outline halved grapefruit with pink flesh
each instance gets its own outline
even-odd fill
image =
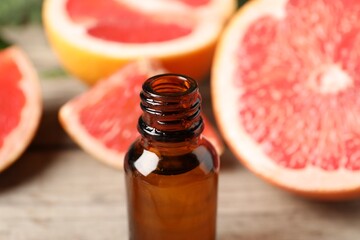
[[[198,80],[204,79],[209,73],[216,42],[225,22],[236,9],[236,0],[146,0],[142,1],[126,0],[97,0],[93,1],[75,0],[46,0],[43,9],[43,21],[49,40],[63,65],[70,72],[82,80],[90,84],[108,76],[127,63],[140,58],[155,58],[161,61],[163,65],[172,72],[186,74]]]
[[[227,143],[234,153],[249,169],[271,183],[298,194],[319,199],[342,199],[360,196],[360,24],[360,1],[286,0],[258,0],[249,2],[237,13],[225,31],[216,54],[213,71],[211,88],[214,111],[220,129]]]
[[[0,51],[0,172],[4,170],[19,158],[31,141],[38,126],[42,108],[40,87],[37,75],[31,63],[23,52],[18,48],[12,47],[4,50]]]
[[[123,158],[130,145],[139,135],[137,131],[137,125],[138,119],[142,112],[140,108],[140,99],[139,95],[143,82],[148,78],[154,75],[167,72],[157,62],[144,60],[142,61],[131,63],[118,71],[107,79],[101,81],[94,86],[88,91],[68,102],[60,110],[59,115],[60,121],[67,132],[84,150],[99,160],[117,169],[121,169],[123,165]],[[220,153],[223,149],[222,144],[214,130],[205,118],[205,127],[204,134]]]

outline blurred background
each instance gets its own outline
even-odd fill
[[[84,85],[63,71],[47,43],[41,24],[41,0],[0,0],[0,49],[13,43],[21,46],[30,57],[39,73],[43,90],[44,108],[41,125],[30,147],[16,163],[4,172],[0,173],[0,240],[55,240],[59,239],[86,240],[127,239],[127,226],[123,176],[121,172],[110,168],[96,161],[77,147],[64,132],[59,124],[57,114],[61,105],[86,89]],[[289,194],[264,182],[242,167],[229,150],[227,149],[222,159],[219,199],[218,240],[357,240],[360,236],[360,201],[329,203],[305,200]],[[204,101],[210,102],[209,83],[205,81],[202,86],[204,93]],[[238,5],[242,6],[246,1],[238,0]]]

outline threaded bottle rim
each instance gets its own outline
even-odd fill
[[[203,122],[200,113],[201,109],[201,97],[198,88],[197,82],[193,79],[184,75],[174,74],[161,74],[150,78],[144,82],[142,90],[140,94],[141,102],[141,106],[143,113],[139,119],[138,128],[139,132],[144,136],[157,141],[167,142],[179,142],[199,136],[203,130]]]

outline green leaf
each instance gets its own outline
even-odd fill
[[[31,22],[40,22],[41,18],[41,12],[42,0],[0,0],[0,26],[9,25],[16,25],[23,24]]]
[[[11,43],[4,39],[0,36],[0,50],[1,50],[10,46],[11,44]]]
[[[238,7],[240,7],[248,1],[246,0],[238,0]]]

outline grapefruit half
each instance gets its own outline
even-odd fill
[[[93,84],[98,80],[106,77],[127,63],[140,58],[155,58],[161,61],[164,66],[172,72],[185,74],[199,80],[207,76],[210,70],[215,44],[225,21],[236,8],[236,0],[178,0],[174,1],[162,0],[131,1],[127,0],[97,0],[93,1],[73,0],[46,0],[43,9],[43,20],[49,40],[63,65],[71,73],[88,83]]]
[[[286,0],[258,0],[249,2],[237,13],[225,31],[217,50],[213,69],[211,90],[215,116],[223,136],[235,155],[251,170],[268,181],[287,190],[306,196],[321,199],[342,199],[360,196],[360,94],[360,25],[360,1]]]
[[[139,94],[141,90],[143,82],[154,75],[167,72],[157,63],[153,61],[144,60],[138,62],[130,63],[108,78],[99,82],[88,91],[68,102],[60,109],[59,118],[64,128],[74,141],[82,147],[87,152],[102,162],[115,168],[122,169],[124,156],[130,145],[139,135],[137,131],[137,125],[138,119],[142,112],[140,108],[140,99]],[[216,133],[207,120],[205,119],[205,125],[204,134],[221,154],[223,146]]]
[[[41,100],[41,94],[40,87],[37,75],[31,63],[23,52],[18,47],[11,47],[4,50],[0,51],[0,172],[4,170],[19,158],[31,141],[38,126],[42,109]]]

